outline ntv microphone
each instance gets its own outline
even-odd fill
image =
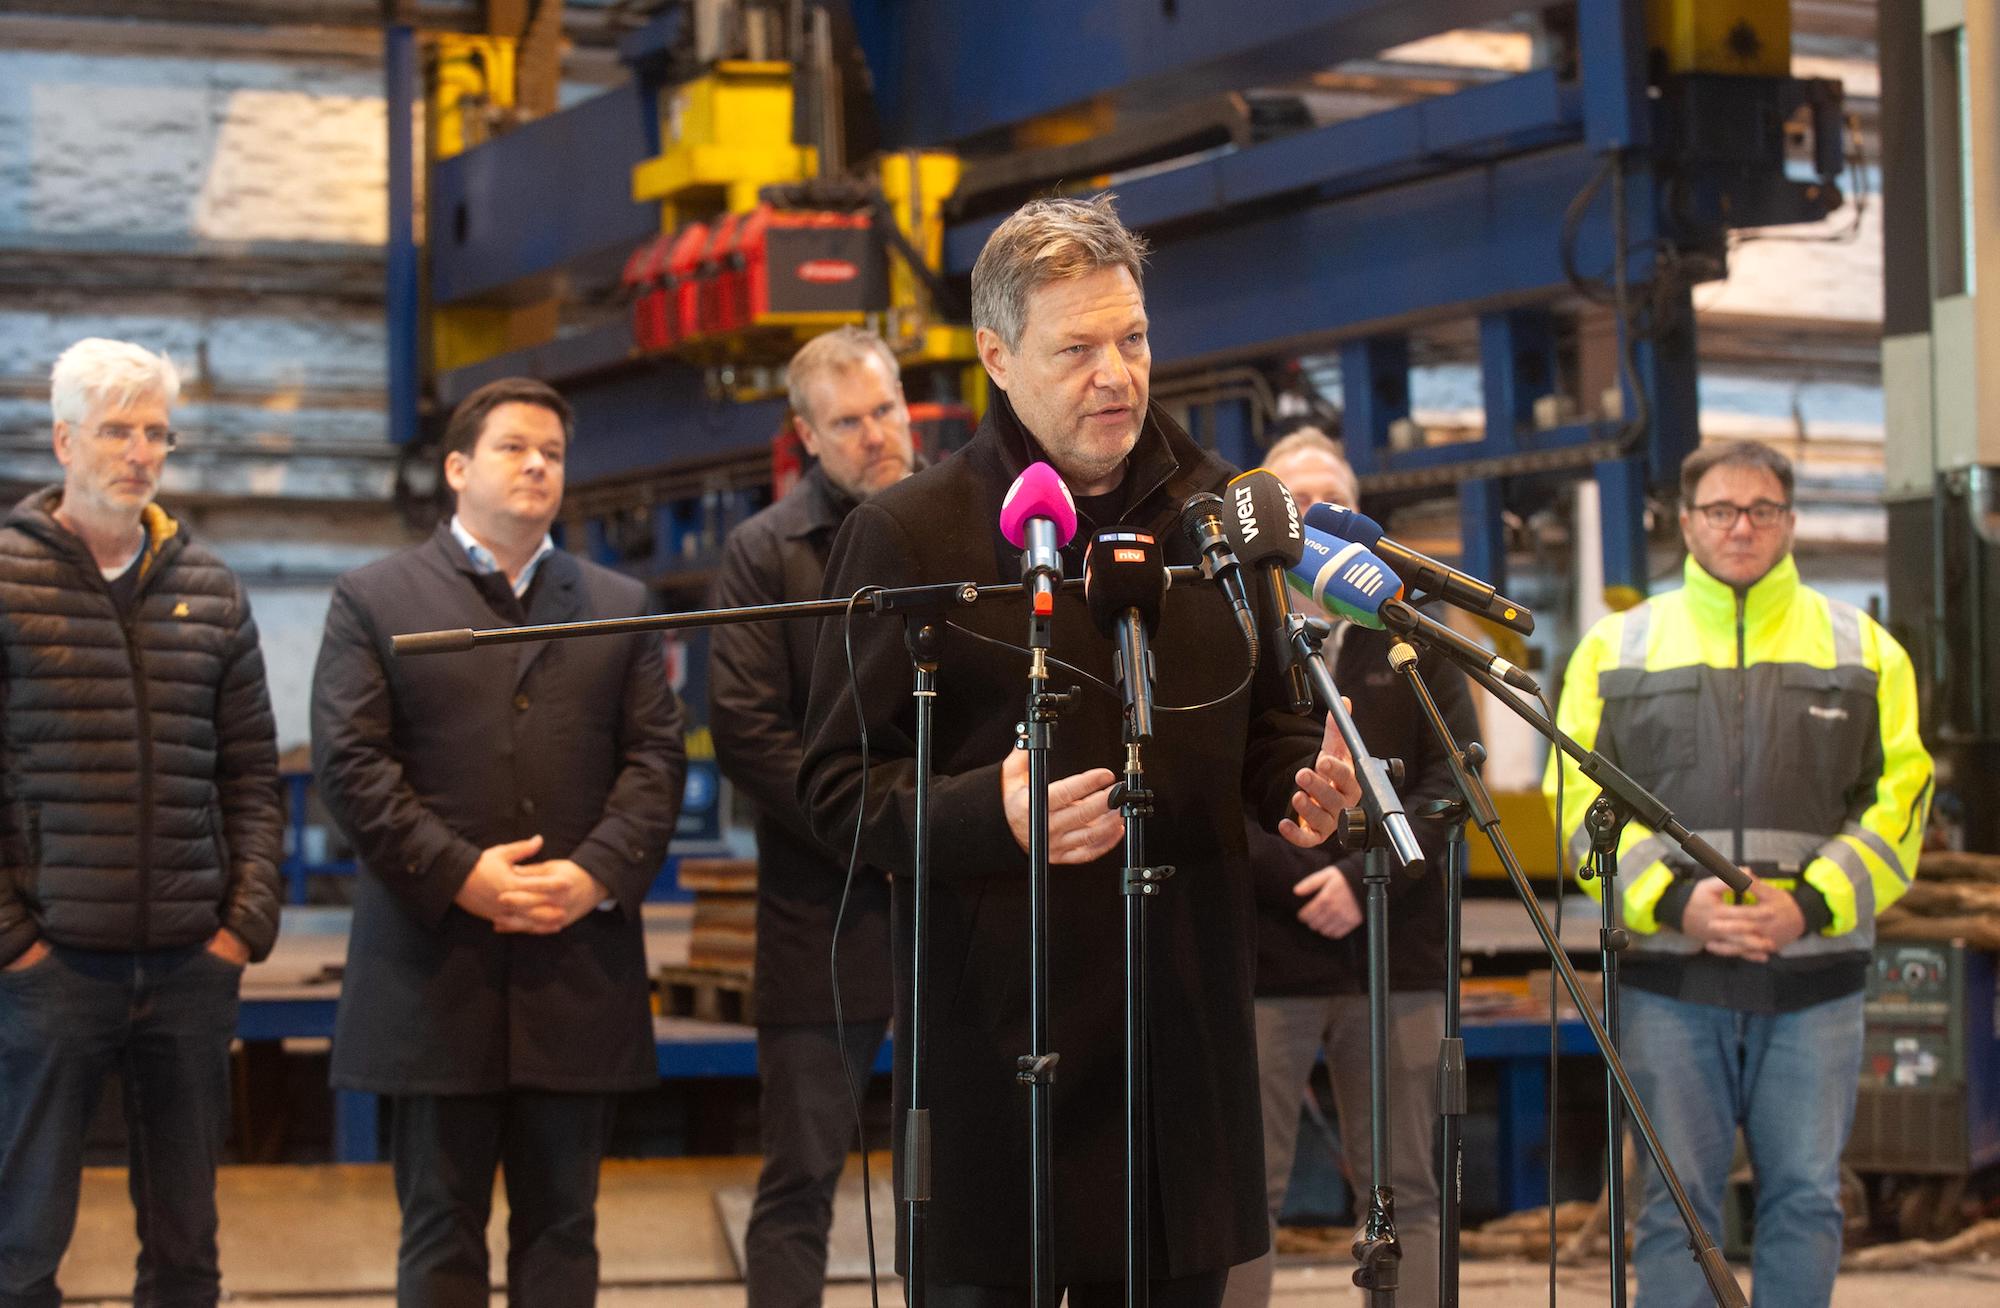
[[[1407,583],[1452,605],[1524,634],[1533,634],[1535,617],[1527,608],[1499,595],[1492,585],[1409,548],[1384,535],[1381,525],[1356,510],[1321,502],[1306,510],[1305,525],[1340,540],[1358,544],[1373,552]]]
[[[1411,607],[1403,599],[1403,585],[1387,563],[1362,544],[1333,537],[1309,525],[1303,530],[1302,559],[1287,573],[1290,583],[1322,608],[1364,627],[1389,630],[1438,649],[1454,660],[1488,672],[1517,689],[1539,695],[1539,684],[1515,665]]]
[[[1044,460],[1026,467],[1008,490],[1002,504],[999,523],[1003,537],[1015,548],[1022,550],[1021,576],[1029,591],[1035,630],[1043,634],[1052,614],[1054,593],[1064,574],[1060,551],[1076,534],[1078,518],[1073,498],[1058,472]]]
[[[1153,736],[1151,687],[1154,679],[1149,640],[1157,629],[1168,580],[1162,547],[1153,535],[1120,527],[1097,532],[1088,545],[1084,563],[1085,604],[1099,633],[1118,642],[1116,678],[1123,692],[1127,743],[1144,743]]]
[[[1262,646],[1271,653],[1273,666],[1285,677],[1293,712],[1310,713],[1314,702],[1304,669],[1295,661],[1287,629],[1291,612],[1285,573],[1301,560],[1303,530],[1297,506],[1281,481],[1265,469],[1253,469],[1234,478],[1224,488],[1223,528],[1230,548],[1243,565],[1257,572],[1271,610],[1271,627]]]
[[[1249,653],[1249,662],[1253,668],[1258,659],[1259,643],[1256,622],[1242,576],[1241,563],[1230,547],[1224,524],[1225,505],[1221,497],[1211,492],[1198,492],[1186,501],[1181,511],[1181,525],[1207,565],[1211,577],[1222,589],[1236,619]]]

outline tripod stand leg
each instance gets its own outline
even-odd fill
[[[1466,1106],[1466,1070],[1461,1025],[1461,995],[1460,972],[1462,913],[1462,879],[1465,873],[1464,811],[1462,807],[1445,818],[1452,824],[1447,850],[1445,873],[1447,880],[1445,1027],[1437,1064],[1437,1088],[1441,1126],[1441,1147],[1439,1161],[1439,1308],[1457,1308],[1458,1301],[1463,1162],[1462,1121]]]
[[[1353,1252],[1359,1266],[1353,1276],[1354,1283],[1368,1292],[1370,1308],[1394,1308],[1401,1251],[1394,1224],[1394,1191],[1388,1179],[1390,1172],[1387,1081],[1389,984],[1387,952],[1387,886],[1389,878],[1388,850],[1374,845],[1365,854],[1364,883],[1366,887],[1371,1155],[1370,1166],[1371,1180],[1368,1211],[1361,1236],[1355,1241]]]

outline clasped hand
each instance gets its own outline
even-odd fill
[[[461,908],[492,923],[497,932],[552,935],[575,923],[608,897],[608,890],[588,871],[568,858],[529,862],[544,844],[541,835],[486,848],[454,899]]]
[[[1764,963],[1805,933],[1804,916],[1794,897],[1784,889],[1744,871],[1751,876],[1753,901],[1734,905],[1726,901],[1727,887],[1718,878],[1708,877],[1697,883],[1687,900],[1682,917],[1682,932],[1703,942],[1705,952]]]

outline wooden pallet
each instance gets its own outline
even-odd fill
[[[755,989],[753,977],[748,974],[678,966],[665,966],[655,972],[655,986],[662,1015],[704,1021],[755,1025]]]

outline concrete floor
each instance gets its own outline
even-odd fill
[[[387,1167],[377,1166],[226,1167],[219,1183],[225,1288],[231,1308],[391,1308],[397,1221]],[[603,1308],[743,1308],[744,1295],[731,1246],[747,1206],[740,1191],[755,1180],[756,1158],[611,1162],[605,1170],[600,1203],[600,1246],[606,1287],[598,1299]],[[134,1243],[122,1168],[88,1170],[76,1237],[61,1274],[71,1304],[128,1304]],[[1924,1308],[1991,1308],[2000,1302],[2000,1259],[1912,1272],[1853,1274],[1839,1278],[1833,1308],[1876,1308],[1920,1298]],[[1460,1300],[1471,1308],[1540,1308],[1549,1301],[1545,1268],[1521,1263],[1476,1262],[1463,1267]],[[1295,1308],[1356,1300],[1345,1260],[1280,1266],[1275,1301]],[[836,1219],[836,1261],[862,1272],[858,1169],[852,1166]],[[1564,1270],[1557,1281],[1561,1303],[1586,1308],[1609,1301],[1603,1270]],[[866,1280],[852,1279],[829,1285],[826,1308],[872,1308]],[[881,1258],[890,1258],[892,1216],[879,1200],[875,1217]],[[882,1285],[881,1303],[900,1306],[900,1284],[889,1278]],[[504,1211],[495,1211],[495,1233],[504,1239]],[[878,1194],[886,1187],[886,1168],[876,1171]],[[1737,1269],[1747,1290],[1749,1272]]]
[[[1990,1308],[2000,1300],[2000,1264],[1989,1262],[1921,1272],[1856,1274],[1842,1277],[1836,1285],[1832,1308],[1887,1308],[1921,1294],[1924,1308]],[[1542,1308],[1548,1301],[1545,1269],[1518,1264],[1472,1263],[1463,1268],[1460,1300],[1470,1308]],[[740,1283],[606,1287],[599,1295],[599,1308],[743,1308],[745,1294]],[[1281,1267],[1276,1278],[1273,1302],[1283,1308],[1298,1308],[1346,1301],[1349,1292],[1345,1267]],[[393,1296],[364,1294],[322,1297],[229,1297],[231,1308],[393,1308]],[[1557,1280],[1561,1304],[1587,1308],[1608,1303],[1603,1278],[1566,1273]],[[829,1285],[825,1308],[872,1308],[867,1284],[851,1282]],[[900,1292],[892,1282],[883,1284],[882,1303],[900,1308]],[[505,1297],[495,1294],[493,1308],[505,1308]],[[111,1300],[99,1301],[107,1308],[121,1301]]]

